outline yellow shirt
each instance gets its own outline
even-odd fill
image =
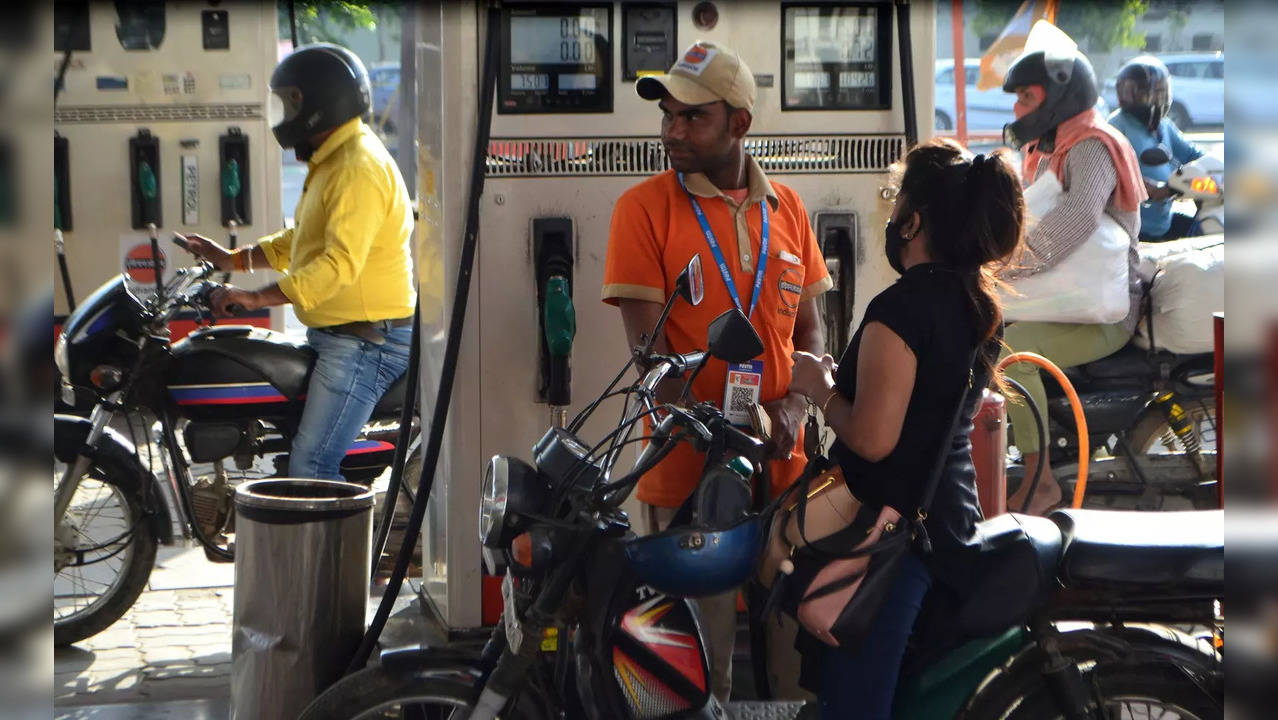
[[[278,286],[293,304],[297,317],[308,327],[323,327],[355,321],[374,321],[412,316],[415,300],[410,243],[414,220],[406,187],[396,164],[378,138],[358,117],[338,127],[313,153],[295,216],[295,226],[261,239],[258,243],[272,267],[285,274]]]

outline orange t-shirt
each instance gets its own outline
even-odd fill
[[[832,284],[804,206],[797,193],[783,185],[771,183],[753,159],[749,158],[749,191],[743,203],[734,202],[700,174],[686,175],[687,193],[672,170],[646,180],[623,194],[614,207],[604,274],[603,301],[616,305],[621,298],[664,303],[673,289],[675,279],[696,253],[701,255],[705,280],[704,300],[698,307],[676,302],[663,334],[673,352],[688,352],[707,348],[707,327],[715,317],[734,306],[691,205],[688,192],[696,195],[731,271],[744,310],[748,311],[761,243],[761,199],[770,202],[768,259],[761,294],[751,320],[764,342],[763,369],[760,403],[778,399],[787,394],[791,375],[794,325],[800,303],[827,291]],[[684,442],[638,483],[638,500],[661,507],[678,507],[696,487],[705,459]],[[694,398],[721,406],[727,382],[727,363],[711,357],[692,386]],[[772,490],[777,493],[795,481],[805,464],[801,435],[791,459],[771,461]]]

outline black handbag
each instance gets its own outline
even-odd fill
[[[813,501],[824,501],[823,494],[847,489],[839,479],[831,479],[833,463],[820,452],[815,414],[810,414],[805,432],[809,460],[801,476],[765,511],[762,560],[755,580],[764,587],[768,598],[761,613],[764,620],[777,608],[796,618],[808,633],[830,646],[853,648],[865,637],[894,583],[901,562],[912,547],[924,556],[933,550],[924,525],[943,470],[952,439],[959,426],[972,384],[979,343],[969,359],[968,386],[962,393],[917,508],[910,517],[903,517],[892,508],[876,509],[846,498],[835,504],[849,517],[844,528],[828,533],[830,523],[825,521],[821,538],[809,536],[806,516]]]

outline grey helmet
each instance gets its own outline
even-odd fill
[[[1052,56],[1042,50],[1021,55],[1007,71],[1003,86],[1005,92],[1014,92],[1016,88],[1041,84],[1045,90],[1045,98],[1040,107],[1004,127],[1004,139],[1007,144],[1018,149],[1047,135],[1065,121],[1095,106],[1099,97],[1095,73],[1090,63],[1082,53],[1075,51],[1070,55]]]

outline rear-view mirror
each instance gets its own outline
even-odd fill
[[[1157,166],[1167,164],[1171,159],[1170,155],[1164,146],[1160,145],[1146,149],[1139,154],[1139,161],[1144,165]]]
[[[763,342],[749,320],[741,310],[734,308],[721,314],[712,321],[708,329],[708,349],[711,355],[730,363],[744,363],[757,357],[764,352]]]
[[[676,282],[676,292],[692,306],[696,306],[700,304],[704,296],[704,281],[700,256],[696,254],[681,273]]]

